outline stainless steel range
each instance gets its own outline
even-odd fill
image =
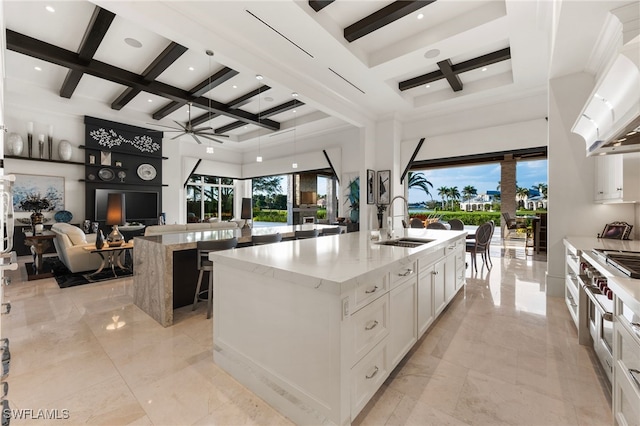
[[[593,253],[597,255],[602,261],[614,267],[627,276],[631,278],[640,279],[640,252],[605,249],[594,249]]]

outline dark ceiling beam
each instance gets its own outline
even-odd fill
[[[171,42],[167,47],[145,70],[142,74],[143,78],[147,81],[151,81],[156,79],[161,74],[183,54],[189,49],[175,42]],[[111,108],[116,110],[120,110],[136,96],[141,91],[129,87],[112,103]]]
[[[115,16],[113,13],[96,6],[93,13],[80,45],[78,53],[80,59],[86,61],[91,60],[107,32]],[[70,98],[80,82],[83,73],[76,70],[68,70],[67,74],[60,90],[60,96],[66,98]]]
[[[397,20],[422,8],[432,3],[437,0],[415,0],[405,1],[396,1],[369,15],[344,29],[344,36],[347,41],[352,42],[373,32]]]
[[[189,91],[192,97],[201,97],[210,90],[227,81],[238,74],[239,72],[227,67],[225,67],[194,87]],[[160,120],[183,106],[187,102],[179,102],[173,101],[161,108],[152,115],[155,120]]]
[[[235,99],[227,103],[228,106],[234,108],[238,108],[249,103],[251,99],[260,94],[270,89],[272,87],[265,85],[262,86]],[[193,126],[197,126],[206,122],[220,115],[221,114],[217,114],[205,113],[191,120]]]
[[[309,0],[308,3],[311,8],[316,12],[318,12],[327,6],[331,4],[335,0]]]
[[[454,92],[461,91],[463,87],[462,83],[458,75],[453,71],[452,66],[450,59],[446,59],[446,60],[438,62],[437,64],[441,71],[443,75],[447,80]]]
[[[458,64],[450,65],[450,68],[456,76],[459,74],[506,60],[511,58],[509,46],[507,48],[484,55]],[[423,85],[428,84],[446,77],[442,70],[438,70],[406,80],[399,82],[398,86],[400,91],[408,90]],[[440,67],[441,62],[437,63]],[[456,89],[452,86],[454,90]]]
[[[214,112],[249,123],[273,130],[279,130],[280,124],[272,120],[258,119],[257,115],[242,110],[229,107],[223,103],[202,97],[194,97],[187,91],[156,81],[146,81],[142,76],[93,59],[87,63],[81,60],[77,53],[50,44],[7,29],[6,34],[6,41],[7,49],[61,66],[78,71],[119,84],[167,98],[172,101],[191,103],[196,106],[207,111]]]
[[[261,122],[267,118],[303,105],[305,103],[295,99],[276,106],[266,110],[259,114]],[[245,125],[246,123],[242,121],[237,121],[228,124],[224,126],[218,128],[213,131],[216,133],[224,133],[236,129]]]

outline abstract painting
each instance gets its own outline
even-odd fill
[[[47,176],[39,175],[15,174],[16,178],[13,188],[13,204],[15,212],[24,212],[20,204],[24,200],[28,197],[46,198],[50,204],[50,208],[46,211],[57,211],[64,210],[64,177]]]

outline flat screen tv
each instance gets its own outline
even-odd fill
[[[106,220],[107,205],[108,193],[123,193],[125,196],[125,213],[127,222],[157,219],[160,215],[159,196],[159,192],[155,191],[145,191],[102,189],[95,189],[95,220],[102,221]]]

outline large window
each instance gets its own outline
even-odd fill
[[[233,218],[234,179],[201,175],[192,175],[187,183],[186,194],[187,221],[198,221],[215,217],[221,220],[229,220]]]

